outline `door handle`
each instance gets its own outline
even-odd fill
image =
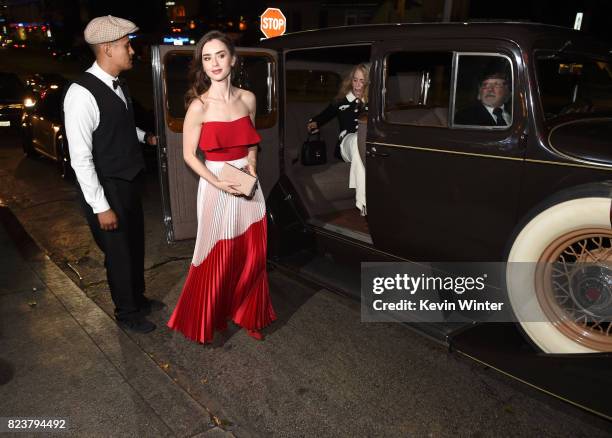
[[[367,156],[385,158],[389,156],[389,154],[387,153],[379,152],[376,147],[373,146],[366,150],[366,154]]]

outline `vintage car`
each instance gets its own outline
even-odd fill
[[[609,48],[577,31],[546,25],[518,23],[450,23],[358,26],[302,32],[266,40],[258,48],[239,48],[236,84],[254,91],[258,100],[256,124],[262,137],[258,171],[267,202],[270,260],[333,289],[359,296],[360,261],[464,262],[509,262],[504,281],[521,329],[532,343],[546,353],[612,352],[612,270],[611,190],[612,170],[612,69]],[[196,177],[182,161],[181,135],[188,66],[194,48],[159,46],[152,51],[157,131],[160,137],[159,160],[165,224],[169,241],[196,236]],[[367,216],[361,216],[355,207],[354,190],[348,188],[349,164],[333,158],[339,128],[334,120],[323,127],[320,132],[328,147],[326,164],[305,167],[299,159],[308,119],[322,110],[336,95],[342,78],[357,62],[370,64],[368,118],[357,122],[367,178]],[[461,111],[476,103],[482,76],[493,69],[502,75],[507,87],[505,123],[493,125],[458,117]],[[519,262],[567,264],[567,278],[576,262],[592,262],[599,270],[587,282],[570,290],[558,287],[559,281],[533,267],[529,281],[517,282],[510,266]],[[522,318],[526,303],[533,318]]]

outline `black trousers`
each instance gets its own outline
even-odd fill
[[[142,174],[132,181],[110,178],[104,178],[100,180],[108,203],[118,217],[118,229],[111,231],[105,231],[100,228],[98,217],[87,203],[81,192],[81,200],[91,232],[98,246],[105,255],[105,265],[109,287],[115,307],[115,315],[118,320],[124,320],[135,317],[145,300],[144,295],[145,288],[144,273],[144,218],[141,198],[143,185]]]

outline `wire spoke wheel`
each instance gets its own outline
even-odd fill
[[[587,228],[567,233],[552,241],[543,252],[536,268],[535,285],[536,296],[545,315],[558,331],[573,341],[597,351],[612,351],[612,230],[602,228]]]

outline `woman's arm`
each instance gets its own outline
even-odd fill
[[[190,104],[185,117],[183,125],[183,157],[185,162],[194,172],[214,186],[231,194],[239,194],[239,192],[232,187],[237,184],[230,181],[220,181],[204,164],[197,156],[196,153],[201,132],[203,119],[205,108],[202,102],[197,99]]]
[[[247,163],[247,171],[252,175],[256,177],[257,153],[258,149],[258,145],[255,145],[248,148]],[[245,92],[243,99],[248,109],[249,115],[254,126],[255,126],[256,110],[256,99],[255,95],[251,92]]]
[[[338,107],[337,102],[333,101],[323,111],[309,120],[307,127],[310,132],[314,131],[327,123],[331,120],[337,115],[338,111]]]

